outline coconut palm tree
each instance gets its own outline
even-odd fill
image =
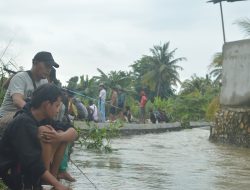
[[[243,31],[246,35],[246,36],[250,36],[250,19],[248,18],[244,18],[246,19],[241,19],[236,21],[236,23]]]
[[[208,75],[206,75],[206,78],[202,77],[199,77],[194,74],[195,75],[191,76],[191,79],[188,79],[183,82],[181,86],[180,94],[189,94],[197,91],[198,92],[202,95],[204,95],[207,89],[212,87],[212,82]]]
[[[140,77],[142,81],[142,84],[148,86],[151,90],[156,92],[156,96],[165,97],[167,96],[166,91],[170,91],[173,90],[172,87],[177,85],[177,83],[181,83],[178,71],[183,69],[179,66],[176,64],[181,61],[185,60],[187,59],[183,57],[179,58],[174,58],[174,55],[176,51],[176,49],[175,49],[171,51],[169,49],[169,41],[161,46],[159,45],[153,47],[150,51],[153,54],[150,56],[144,56],[131,67],[138,70],[136,71],[142,75]]]
[[[80,75],[80,82],[77,86],[79,87],[77,87],[80,92],[85,94],[86,95],[90,97],[95,98],[96,94],[98,94],[98,84],[97,82],[93,77],[89,79],[88,75],[84,76],[83,74],[81,77]]]
[[[73,76],[75,77],[71,77],[67,82],[68,83],[67,88],[70,89],[74,90],[77,89],[77,85],[79,78],[78,76]]]
[[[213,60],[210,64],[209,66],[209,70],[211,70],[209,74],[213,79],[214,77],[214,83],[218,84],[218,82],[219,84],[222,78],[222,67],[223,57],[221,52],[219,52],[215,54],[214,53]]]
[[[119,85],[123,88],[125,88],[129,86],[131,82],[132,78],[131,79],[130,73],[122,71],[110,71],[110,73],[106,74],[100,69],[98,67],[97,69],[100,74],[100,76],[94,76],[93,78],[98,81],[104,83],[106,87],[114,87],[118,85]]]

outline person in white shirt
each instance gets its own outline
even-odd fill
[[[99,93],[98,106],[98,110],[100,114],[100,120],[101,122],[105,122],[106,121],[105,114],[105,107],[106,95],[106,91],[104,87],[104,85],[105,84],[101,83],[99,85],[100,92]]]
[[[96,105],[94,104],[92,100],[90,100],[89,103],[89,109],[91,109],[91,111],[89,113],[89,120],[91,121],[98,122],[98,109]]]

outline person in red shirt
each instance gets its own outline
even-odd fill
[[[147,98],[144,91],[142,90],[140,93],[141,98],[140,101],[140,123],[144,123],[145,125],[145,106],[147,102]]]

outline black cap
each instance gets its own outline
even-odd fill
[[[33,61],[42,61],[48,64],[51,64],[53,67],[58,68],[59,66],[54,60],[52,54],[49,52],[41,51],[43,52],[39,52],[34,56]]]

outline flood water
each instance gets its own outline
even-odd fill
[[[100,190],[154,190],[159,189],[182,190],[227,190],[225,189],[250,190],[250,149],[233,147],[232,146],[215,144],[208,141],[209,134],[209,130],[200,128],[202,129],[192,129],[175,132],[171,132],[123,137],[112,140],[112,148],[117,149],[110,154],[100,153],[95,153],[82,148],[75,148],[71,158],[83,171],[97,187]],[[70,164],[69,171],[77,178],[77,182],[69,184],[74,190],[95,189],[91,184],[80,172],[74,165]]]

